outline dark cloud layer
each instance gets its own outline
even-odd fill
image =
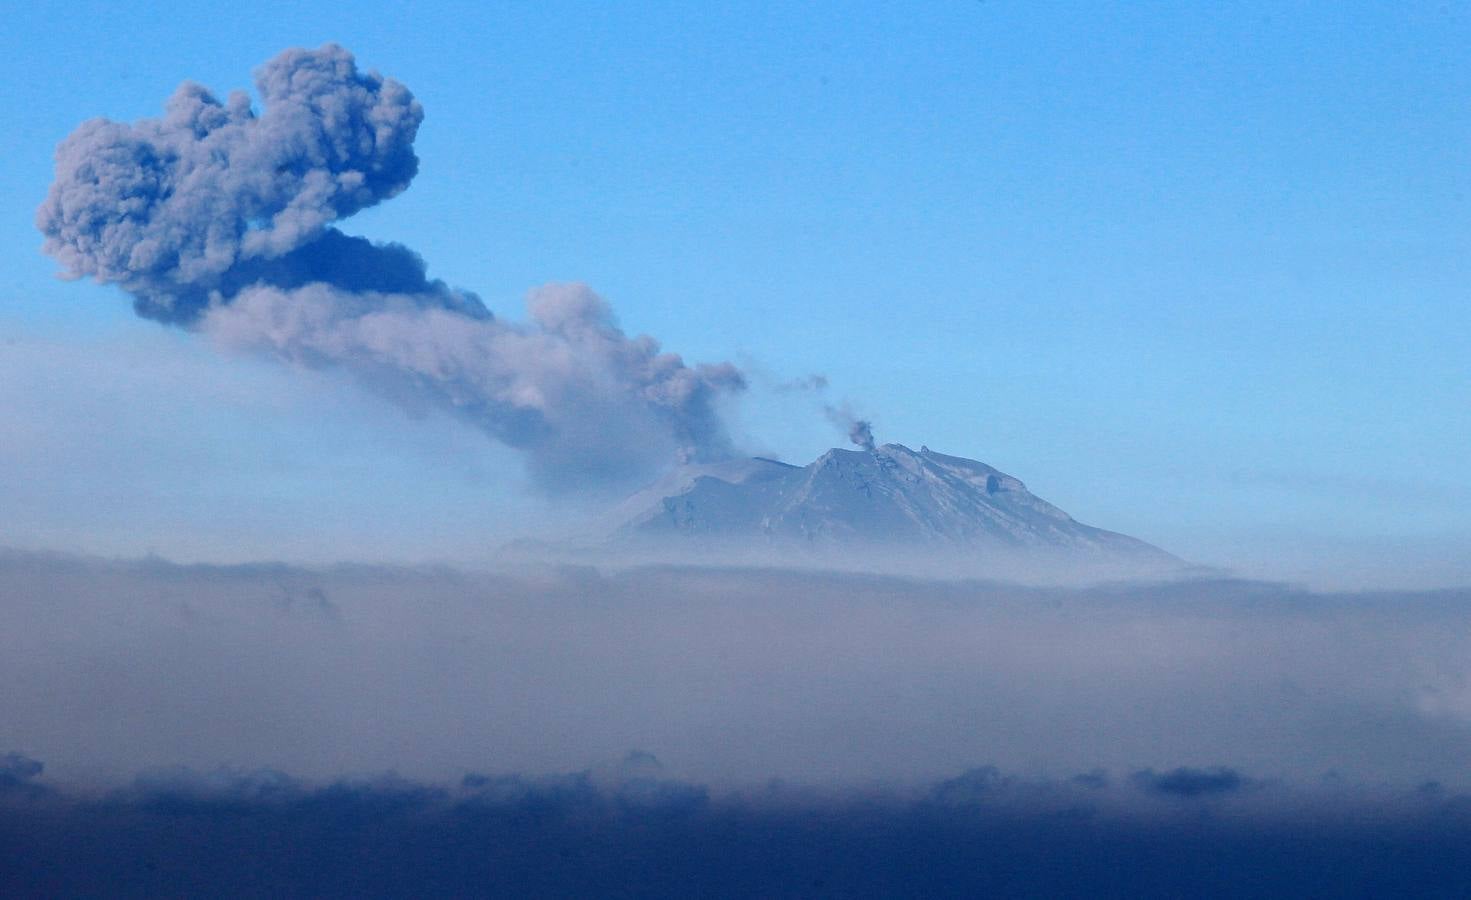
[[[1471,798],[1430,791],[1388,792],[1334,785],[1304,792],[1267,784],[1245,796],[1225,791],[1160,798],[1139,776],[1112,782],[1098,773],[1056,781],[1020,779],[986,768],[910,792],[874,789],[816,793],[781,786],[717,796],[702,786],[662,777],[646,754],[603,776],[591,771],[542,777],[470,775],[454,787],[420,783],[390,775],[310,786],[276,772],[158,772],[104,794],[53,792],[16,796],[0,786],[0,880],[14,896],[742,896],[778,897],[1017,896],[1464,896],[1471,886]]]
[[[1239,773],[1232,769],[1221,767],[1205,770],[1182,767],[1163,773],[1147,770],[1134,773],[1133,782],[1141,788],[1158,794],[1185,797],[1196,797],[1230,793],[1241,790],[1247,784]]]
[[[46,793],[46,789],[40,786],[35,780],[44,770],[44,764],[25,755],[11,752],[0,758],[0,796],[13,798],[17,796],[36,796]]]
[[[164,117],[125,124],[96,118],[81,125],[57,150],[55,180],[36,217],[47,250],[70,276],[117,284],[132,295],[139,315],[206,333],[226,347],[272,355],[294,364],[345,369],[373,388],[404,402],[442,409],[469,421],[500,441],[527,451],[534,471],[551,487],[643,477],[675,458],[715,459],[732,452],[719,404],[745,387],[742,373],[729,363],[689,366],[648,337],[622,333],[607,303],[583,285],[550,285],[533,293],[527,324],[498,319],[474,295],[429,278],[423,261],[409,248],[344,235],[331,224],[402,192],[418,171],[413,142],[425,113],[406,87],[391,79],[359,71],[350,52],[330,44],[316,50],[290,49],[262,66],[255,79],[263,108],[258,114],[241,91],[221,102],[206,88],[186,81],[169,100]]]

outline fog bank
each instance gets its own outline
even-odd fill
[[[161,561],[118,562],[11,552],[0,556],[0,681],[0,748],[43,760],[59,783],[108,785],[160,766],[271,768],[312,780],[392,770],[407,777],[443,781],[485,771],[537,774],[580,770],[637,750],[657,755],[669,775],[722,789],[781,779],[809,785],[919,784],[988,764],[1029,777],[1057,778],[1101,768],[1115,773],[1227,766],[1267,779],[1313,784],[1328,774],[1368,784],[1466,786],[1471,739],[1471,591],[1327,594],[1265,583],[1225,580],[1080,588],[1026,588],[997,584],[754,569],[646,568],[615,572],[571,567],[492,572],[376,567],[178,566]]]

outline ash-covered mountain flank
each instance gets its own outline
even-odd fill
[[[981,564],[1025,560],[1161,569],[1178,568],[1184,563],[1162,550],[1131,537],[1086,525],[1028,491],[1021,481],[984,463],[898,444],[886,444],[869,450],[832,449],[807,466],[794,466],[762,457],[683,467],[625,501],[614,514],[614,538],[621,543],[702,548],[755,549],[825,555],[855,553]]]

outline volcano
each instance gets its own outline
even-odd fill
[[[775,555],[957,563],[984,570],[988,564],[1025,562],[1161,570],[1185,566],[1177,557],[1136,538],[1084,524],[1029,491],[1021,480],[976,460],[888,443],[868,450],[832,449],[805,467],[757,457],[682,467],[624,501],[612,514],[614,540],[627,544],[702,551],[763,551]]]

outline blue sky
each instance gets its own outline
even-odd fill
[[[117,289],[56,281],[31,220],[50,180],[53,146],[85,117],[148,117],[186,77],[221,91],[249,87],[251,70],[283,48],[335,41],[413,90],[425,107],[418,178],[405,194],[347,220],[346,231],[410,243],[438,277],[478,292],[496,312],[518,316],[525,291],[546,281],[585,280],[612,302],[623,324],[694,360],[735,360],[760,376],[735,417],[748,449],[802,462],[840,441],[812,398],[771,393],[763,383],[822,372],[829,396],[873,417],[878,438],[983,459],[1085,521],[1137,535],[1195,559],[1288,576],[1358,565],[1395,569],[1400,582],[1464,579],[1471,538],[1471,377],[1466,360],[1471,130],[1470,10],[1443,4],[986,4],[844,5],[355,4],[348,15],[273,5],[156,4],[145,10],[81,3],[9,10],[0,50],[9,117],[0,224],[0,415],[10,419],[0,543],[198,558],[460,558],[546,509],[524,486],[516,457],[454,422],[412,419],[326,375],[303,376],[227,357],[134,317]]]

